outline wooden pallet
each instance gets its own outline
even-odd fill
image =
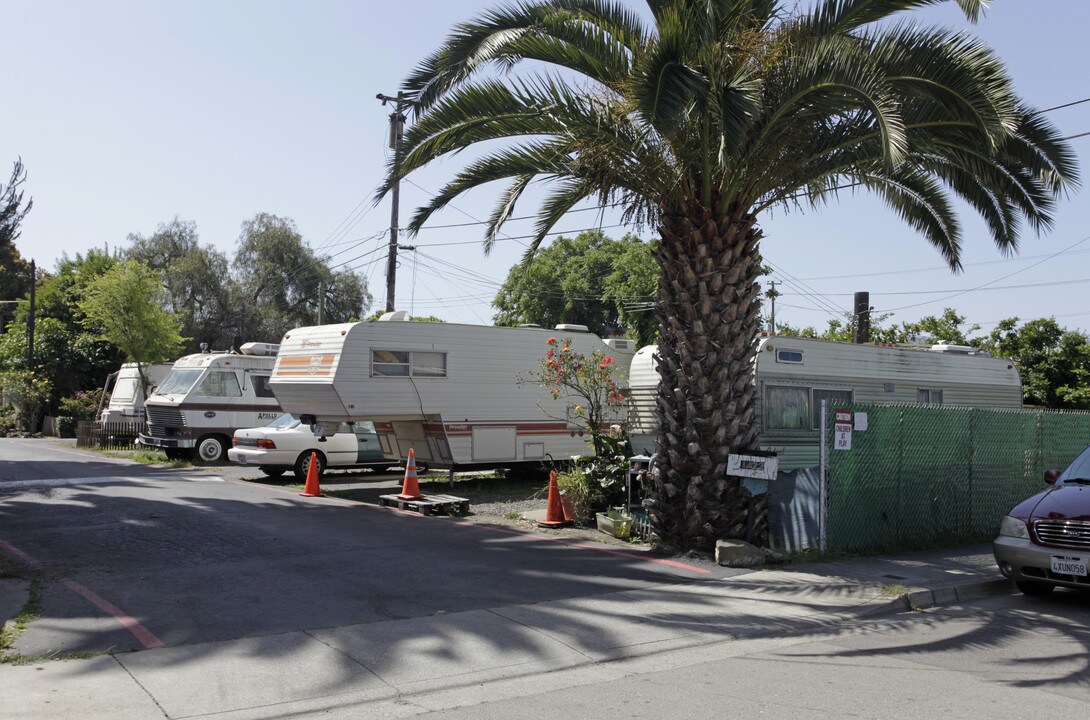
[[[450,515],[459,514],[467,514],[470,508],[468,499],[449,495],[431,494],[416,500],[407,500],[401,499],[395,494],[380,496],[380,505],[384,507],[394,507],[400,510],[415,512],[425,515],[446,514]]]

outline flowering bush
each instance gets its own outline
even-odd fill
[[[101,390],[90,390],[86,391],[78,391],[71,396],[61,399],[58,404],[59,415],[72,417],[76,420],[94,420],[97,414],[101,394]]]
[[[593,504],[616,502],[623,496],[627,466],[628,437],[622,426],[609,423],[609,409],[621,406],[625,401],[616,384],[617,367],[614,358],[607,355],[603,348],[588,355],[572,350],[570,338],[559,341],[553,336],[547,340],[547,350],[541,364],[541,370],[531,373],[528,380],[547,388],[554,399],[576,397],[576,404],[571,406],[566,420],[580,426],[587,435],[594,451],[594,458],[576,458],[569,480],[573,482],[579,479],[593,482],[597,487],[585,494]]]
[[[618,390],[615,380],[615,360],[602,350],[597,350],[588,355],[572,351],[570,338],[560,341],[551,336],[546,343],[548,348],[542,361],[540,371],[531,373],[530,380],[547,388],[555,400],[563,396],[574,396],[579,399],[569,414],[568,420],[582,426],[589,435],[596,455],[600,455],[605,448],[602,440],[608,430],[607,409],[621,405],[625,399]]]

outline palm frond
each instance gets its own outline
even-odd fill
[[[814,7],[807,16],[806,25],[821,35],[838,34],[852,32],[864,26],[888,20],[891,16],[926,6],[949,2],[949,0],[825,0]],[[973,23],[978,19],[990,0],[955,0],[966,16]]]

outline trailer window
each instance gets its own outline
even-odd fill
[[[801,350],[787,349],[777,349],[776,354],[776,363],[803,364],[803,353]]]
[[[810,392],[809,388],[801,387],[775,386],[765,386],[765,429],[774,430],[808,430],[810,421],[809,398]]]
[[[269,384],[270,376],[264,375],[251,375],[250,379],[253,386],[256,397],[271,398],[275,397]]]
[[[414,350],[411,354],[412,375],[415,377],[446,377],[447,372],[446,365],[446,353],[432,352],[415,352]]]
[[[447,377],[447,354],[442,352],[372,350],[372,377]]]
[[[851,390],[820,389],[813,389],[813,395],[811,429],[820,430],[821,401],[826,400],[826,412],[830,413],[837,408],[845,407],[851,404],[853,400],[853,394]]]
[[[943,405],[943,389],[918,389],[918,403],[928,405]]]
[[[211,371],[201,383],[195,394],[204,397],[241,397],[242,393],[237,376],[234,371]]]
[[[406,377],[410,375],[410,354],[406,352],[372,350],[372,376],[381,376]]]

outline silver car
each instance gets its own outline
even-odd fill
[[[1051,486],[1020,503],[1001,521],[999,535],[993,543],[993,554],[1002,573],[1014,581],[1019,589],[1027,595],[1047,594],[1058,586],[1089,590],[1088,565],[1090,561],[1090,446],[1081,452],[1062,473],[1052,469],[1045,473],[1045,481]]]

